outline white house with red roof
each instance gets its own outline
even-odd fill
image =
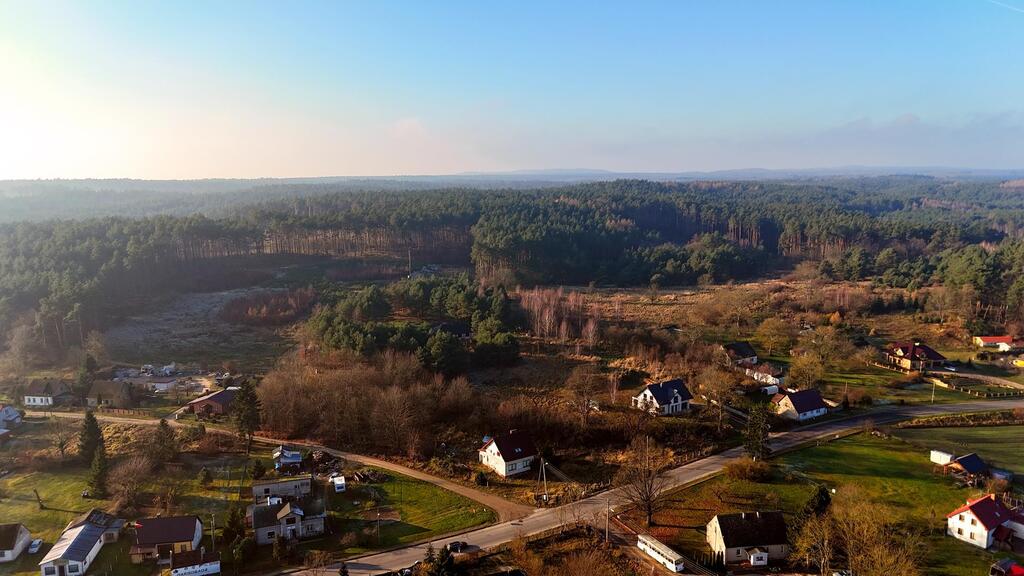
[[[532,438],[528,432],[517,430],[512,430],[506,434],[499,434],[486,440],[485,444],[479,449],[479,459],[482,464],[490,468],[500,476],[505,477],[516,475],[529,471],[538,453]]]
[[[1001,336],[974,336],[972,340],[975,346],[982,348],[996,348],[1002,351],[1008,351],[1013,348],[1014,341],[1013,337],[1006,335]]]
[[[947,515],[947,534],[981,548],[988,549],[998,543],[1009,543],[1012,538],[1024,539],[1024,514],[1009,508],[994,494],[988,494],[973,500],[969,500],[962,506]]]

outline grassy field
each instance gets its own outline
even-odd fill
[[[735,480],[721,476],[671,494],[671,504],[655,516],[655,525],[649,531],[680,551],[698,560],[704,560],[709,551],[706,544],[706,524],[715,514],[759,510],[782,510],[791,521],[813,493],[815,482],[840,492],[854,485],[868,495],[870,502],[887,506],[896,513],[895,521],[927,530],[925,541],[928,548],[922,569],[925,574],[940,576],[972,576],[985,573],[996,556],[944,535],[945,515],[976,493],[959,489],[947,478],[933,474],[926,452],[902,442],[861,434],[852,437],[786,454],[776,461],[772,480],[764,483]],[[643,529],[642,519],[631,513],[625,517],[634,527]]]
[[[1013,471],[1019,474],[1024,474],[1024,426],[983,426],[977,427],[911,428],[893,430],[897,436],[927,448],[946,451],[958,455],[970,452],[976,452],[990,464]]]

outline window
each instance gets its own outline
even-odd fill
[[[69,564],[68,569],[69,574],[74,574],[79,572],[79,566],[76,564]]]
[[[965,521],[964,520],[964,518],[963,514],[961,514],[958,516],[958,520],[961,522]]]
[[[958,528],[957,530],[957,534],[960,536],[964,535],[963,534],[963,530],[962,528]]]
[[[976,533],[972,532],[969,535],[969,539],[974,540],[975,538],[975,534]]]
[[[48,566],[44,568],[44,574],[48,576],[51,576],[56,574],[56,568],[52,566]]]
[[[290,517],[286,519],[286,524],[290,525],[294,525],[296,521],[297,520],[293,517]]]
[[[976,526],[977,524],[976,519],[974,518],[972,518],[970,522],[971,527],[972,526]]]
[[[275,532],[272,531],[267,533],[267,537],[272,540],[276,538],[276,536]]]
[[[0,558],[4,558],[6,555],[6,551],[4,550],[0,550]]]

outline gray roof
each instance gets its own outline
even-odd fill
[[[23,524],[17,523],[12,524],[4,524],[0,525],[0,550],[13,550],[17,542],[19,531]]]
[[[264,528],[279,525],[281,519],[291,513],[296,512],[296,508],[302,511],[302,517],[314,517],[326,515],[326,508],[323,498],[317,498],[305,497],[294,503],[266,504],[256,504],[251,507],[252,525],[254,529]]]
[[[731,514],[721,514],[717,516],[722,538],[726,548],[743,548],[787,544],[787,536],[786,523],[782,513],[777,511],[762,511]]]
[[[39,564],[41,565],[59,559],[63,559],[78,562],[84,562],[88,554],[105,532],[109,530],[119,531],[124,524],[124,520],[118,519],[104,512],[93,509],[71,522]]]

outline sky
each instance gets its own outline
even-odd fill
[[[443,174],[540,169],[601,169],[627,172],[861,166],[1024,168],[1024,0],[835,0],[610,2],[374,1],[348,2],[175,1],[79,2],[0,0],[0,178],[188,178]]]

